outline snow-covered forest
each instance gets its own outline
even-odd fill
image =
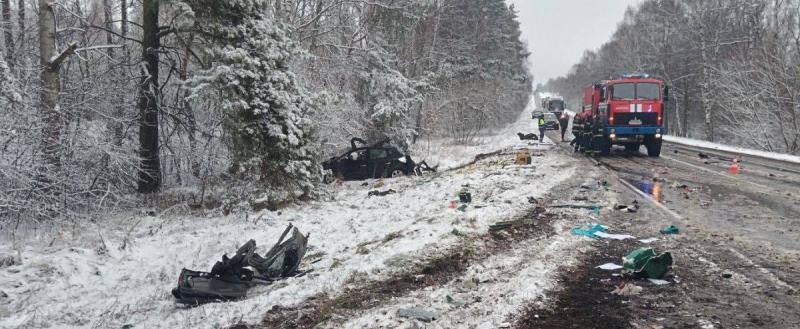
[[[75,221],[142,206],[163,209],[178,204],[232,210],[255,199],[276,203],[315,197],[315,186],[319,181],[319,161],[346,147],[353,136],[375,141],[387,138],[406,150],[425,138],[442,138],[466,144],[481,131],[515,121],[529,100],[532,78],[526,66],[527,48],[521,40],[515,11],[502,0],[377,0],[373,1],[303,0],[2,0],[2,40],[0,66],[0,222],[7,225],[61,218]]]
[[[543,91],[554,91],[567,96],[572,109],[579,107],[581,89],[593,81],[605,79],[614,74],[636,71],[649,73],[665,80],[671,87],[671,100],[667,114],[667,121],[671,134],[781,153],[800,154],[800,34],[800,0],[647,0],[628,10],[611,39],[596,51],[588,51],[566,76],[551,80],[537,88]]]

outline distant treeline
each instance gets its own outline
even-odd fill
[[[566,95],[572,108],[578,108],[581,89],[596,80],[605,79],[614,74],[629,72],[645,72],[665,80],[672,88],[672,99],[666,116],[671,134],[783,153],[800,154],[800,0],[647,0],[635,8],[629,8],[611,39],[598,50],[586,52],[580,62],[574,65],[568,74],[538,86],[538,91],[551,91]]]

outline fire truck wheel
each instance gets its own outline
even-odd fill
[[[648,156],[653,157],[659,157],[661,152],[662,143],[662,139],[650,139],[646,141],[645,145],[647,149]]]

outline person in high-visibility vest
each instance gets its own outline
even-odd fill
[[[542,143],[544,142],[545,132],[545,122],[544,115],[540,115],[538,119],[538,126],[540,134],[539,139],[541,144]]]

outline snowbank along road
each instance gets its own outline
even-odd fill
[[[2,255],[19,254],[23,262],[0,267],[0,327],[151,328],[417,328],[575,328],[661,328],[684,327],[721,328],[792,328],[800,326],[796,290],[798,286],[798,175],[795,166],[763,160],[761,164],[742,163],[739,175],[730,175],[723,155],[698,156],[693,149],[667,146],[661,160],[620,152],[596,162],[550,142],[521,145],[515,133],[536,131],[525,112],[517,124],[468,148],[429,143],[421,154],[452,169],[425,176],[327,185],[324,200],[274,211],[224,216],[170,215],[113,219],[88,226],[77,226],[29,239],[23,244],[5,238],[0,245]],[[312,273],[250,290],[245,300],[186,308],[177,307],[169,293],[181,268],[207,270],[225,253],[231,253],[251,237],[263,247],[274,242],[289,222],[310,235],[309,248],[301,268]],[[666,285],[622,278],[618,272],[595,268],[607,262],[621,263],[621,256],[643,245],[672,252],[676,260]],[[571,235],[570,228],[586,223],[603,223],[611,233],[631,234],[638,239],[596,240]],[[609,293],[624,282],[644,287],[638,295],[620,296]],[[530,148],[533,155],[531,165],[514,165],[516,148]],[[461,191],[470,191],[473,201],[461,209],[450,207]],[[642,207],[634,213],[615,210],[615,204],[632,204],[636,199]],[[664,236],[658,230],[667,225],[678,225],[681,234]],[[370,191],[396,190],[396,194],[368,197]],[[476,154],[499,151],[470,164]]]

